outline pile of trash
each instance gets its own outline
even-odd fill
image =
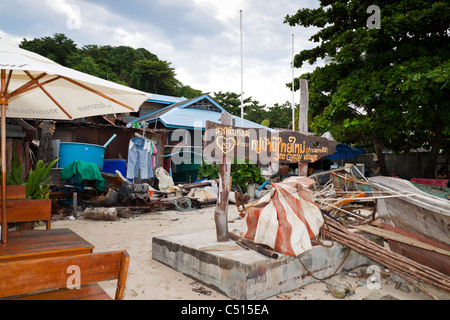
[[[300,257],[302,252],[308,250],[314,245],[324,245],[324,239],[340,243],[378,263],[434,299],[438,298],[422,286],[418,282],[449,292],[450,284],[448,265],[450,253],[449,245],[440,237],[441,243],[436,242],[431,245],[427,240],[419,241],[420,236],[399,234],[400,231],[392,232],[390,228],[403,227],[411,233],[417,229],[421,230],[423,220],[417,218],[426,213],[448,222],[450,209],[450,203],[443,199],[422,192],[409,181],[403,179],[383,176],[366,179],[356,166],[349,164],[344,167],[335,169],[306,177],[289,177],[282,182],[272,184],[274,189],[265,197],[244,207],[241,212],[244,213],[244,227],[241,236],[285,254]],[[436,236],[430,230],[436,231],[446,227],[446,223],[441,223],[435,218],[435,224],[431,226],[429,232],[423,232],[428,239]],[[364,233],[375,235],[390,242],[388,248],[364,237]],[[422,259],[439,254],[435,261],[443,261],[435,267]],[[405,247],[406,243],[417,256],[406,257],[403,251]],[[319,175],[329,175],[329,180],[324,184],[319,183]],[[390,218],[397,218],[396,225],[390,226]],[[397,243],[402,244],[401,249],[393,249]],[[417,254],[419,248],[423,253]],[[402,226],[399,221],[405,221]]]
[[[116,171],[116,175],[108,174],[109,180],[109,187],[106,193],[84,200],[85,205],[92,207],[103,207],[107,208],[114,207],[128,207],[134,211],[145,212],[151,212],[159,210],[170,210],[187,211],[208,204],[215,204],[218,192],[217,181],[213,180],[206,180],[192,183],[175,185],[172,178],[164,168],[156,168],[155,175],[157,179],[157,188],[147,183],[134,183],[123,177],[120,171]],[[118,179],[120,180],[120,184],[115,183]],[[111,183],[112,179],[116,180]]]

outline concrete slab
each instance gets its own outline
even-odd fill
[[[230,298],[240,300],[255,300],[264,299],[281,293],[290,291],[319,280],[312,278],[296,257],[281,255],[277,259],[271,259],[252,250],[238,249],[223,251],[206,251],[202,248],[215,246],[232,247],[236,245],[234,241],[220,243],[216,241],[216,234],[214,229],[200,232],[177,235],[171,235],[154,237],[152,243],[152,258],[222,293]],[[331,248],[319,245],[299,256],[307,269],[313,273],[315,277],[321,279],[333,274],[345,258],[349,249],[336,242]],[[343,264],[337,272],[354,269],[359,266],[371,264],[368,258],[355,252],[351,251]],[[331,241],[324,244],[331,245]]]

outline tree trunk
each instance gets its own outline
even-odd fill
[[[432,146],[428,160],[425,168],[423,177],[432,179],[436,178],[435,174],[435,170],[437,161],[439,154],[444,138],[444,136],[442,132],[443,128],[443,123],[439,122],[435,129],[435,134],[434,139],[432,143]]]
[[[84,218],[87,219],[99,220],[114,221],[117,219],[118,213],[118,209],[116,208],[94,207],[89,207],[85,209],[84,214]]]
[[[384,154],[382,152],[382,147],[380,142],[377,136],[376,135],[372,135],[372,138],[375,150],[376,156],[377,154],[378,161],[380,168],[380,175],[387,176],[389,175],[385,162]]]
[[[51,124],[49,120],[43,120],[41,134],[40,139],[40,143],[38,153],[35,161],[42,160],[44,161],[44,163],[48,163],[52,161],[53,159],[53,152],[52,141],[53,131],[51,127]]]

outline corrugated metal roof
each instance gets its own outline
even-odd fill
[[[178,109],[176,108],[162,115],[157,120],[160,121],[167,127],[172,128],[187,128],[192,129],[201,127],[203,129],[205,128],[207,120],[215,122],[220,124],[221,113],[212,111],[184,108],[186,109]],[[262,128],[269,129],[266,127],[258,124],[248,120],[244,119],[244,127],[249,128]],[[241,118],[236,116],[232,116],[235,120],[235,126],[241,126]]]
[[[163,95],[155,94],[151,94],[151,98],[146,101],[149,102],[154,102],[164,104],[172,104],[177,103],[188,99],[184,98],[185,97],[176,97]]]
[[[185,128],[192,129],[201,127],[204,130],[207,120],[220,123],[220,119],[221,113],[216,111],[189,108],[194,104],[205,99],[220,110],[223,111],[227,111],[225,109],[216,103],[213,99],[206,95],[204,95],[199,97],[179,102],[156,111],[133,121],[146,121],[150,123],[158,121],[162,122],[166,127],[173,128]],[[271,131],[271,129],[251,121],[244,119],[243,127],[250,128],[263,128]],[[235,126],[241,126],[241,117],[233,116],[235,120]]]

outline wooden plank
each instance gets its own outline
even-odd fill
[[[410,245],[423,249],[436,252],[445,255],[450,256],[450,251],[445,250],[422,242],[400,234],[390,231],[366,225],[361,225],[359,226],[353,226],[355,229],[380,236],[390,240],[393,240]]]
[[[26,185],[7,185],[6,188],[6,198],[9,199],[21,199],[25,198],[26,192]],[[1,200],[1,195],[0,197],[0,202]]]
[[[130,258],[129,254],[125,251],[124,250],[121,256],[120,266],[117,285],[115,296],[116,301],[117,300],[123,300],[123,299],[128,271],[129,266]]]
[[[243,238],[231,232],[229,232],[229,234],[230,238],[236,241],[236,244],[240,245],[245,248],[254,250],[259,253],[273,259],[278,259],[280,253],[264,245],[254,243],[253,241],[249,239]]]
[[[224,251],[239,250],[243,248],[237,245],[215,245],[217,246],[203,247],[199,248],[200,251]]]
[[[113,300],[98,284],[90,284],[81,287],[80,289],[69,289],[65,288],[57,290],[35,294],[27,295],[22,295],[10,300],[60,300],[63,296],[65,300]]]
[[[445,213],[446,208],[440,206],[436,203],[433,207],[424,201],[420,201],[411,197],[397,197],[399,198],[378,199],[376,203],[377,207],[377,212],[382,223],[402,229],[419,237],[422,237],[450,246],[450,239],[448,236],[448,230],[447,226],[450,225],[450,218],[449,211]]]
[[[124,251],[59,257],[35,259],[0,263],[0,297],[7,297],[30,293],[50,289],[67,288],[68,284],[74,284],[68,279],[74,272],[70,271],[73,266],[77,266],[79,286],[109,280],[118,279],[122,268],[128,268],[128,265],[122,264],[122,258]]]
[[[38,230],[21,231],[11,232],[8,238],[8,245],[4,246],[0,246],[0,263],[6,261],[30,259],[34,258],[51,257],[65,255],[71,255],[92,253],[94,246],[71,230],[67,228],[60,229]]]
[[[263,129],[246,128],[214,123],[208,120],[208,127],[205,136],[205,150],[216,151],[210,158],[215,161],[221,161],[221,157],[223,153],[219,150],[225,147],[228,158],[232,159],[236,158],[250,160],[254,163],[265,165],[271,162],[287,163],[314,162],[322,157],[335,152],[337,143],[324,137],[317,137],[289,130],[281,130],[275,132]]]
[[[40,199],[36,200],[32,199],[13,199],[11,200],[7,200],[7,212],[6,219],[8,223],[17,222],[26,222],[43,220],[47,221],[51,220],[51,200],[47,199]],[[0,216],[2,216],[3,210],[0,210]]]

